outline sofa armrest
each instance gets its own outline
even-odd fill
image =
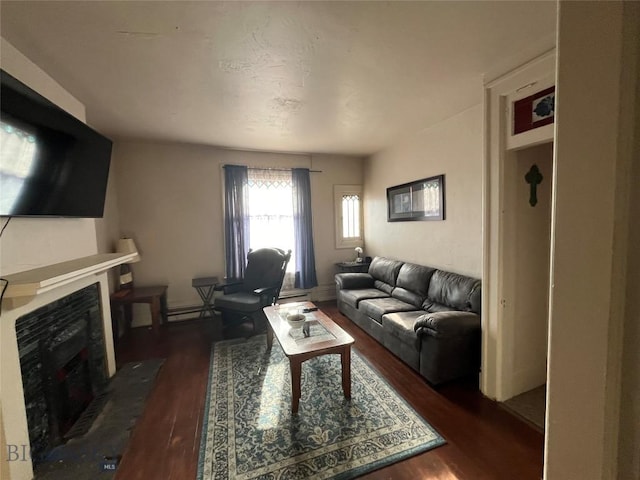
[[[335,280],[338,288],[343,289],[357,289],[372,288],[374,285],[374,278],[367,273],[341,273],[335,275]]]
[[[479,332],[481,327],[480,316],[472,312],[456,311],[444,311],[446,312],[427,313],[419,317],[414,326],[414,331],[420,336],[427,335],[435,337],[452,337],[471,334],[475,332]]]

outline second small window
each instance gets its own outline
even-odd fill
[[[336,223],[336,248],[353,248],[357,246],[362,246],[363,242],[362,209],[362,187],[358,185],[335,185],[334,190],[335,215]]]

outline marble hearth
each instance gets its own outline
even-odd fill
[[[134,255],[112,254],[100,254],[6,276],[9,283],[5,291],[0,318],[0,426],[3,430],[2,461],[8,463],[9,480],[29,480],[33,478],[33,470],[29,447],[30,443],[18,341],[16,330],[16,320],[84,289],[92,288],[98,293],[100,313],[97,320],[101,323],[102,343],[104,351],[100,361],[104,363],[104,371],[107,377],[111,377],[115,372],[115,358],[112,335],[107,274],[108,270],[131,259]]]

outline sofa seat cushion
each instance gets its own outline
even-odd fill
[[[409,311],[405,312],[391,313],[383,315],[382,320],[382,324],[385,335],[390,335],[397,338],[403,343],[413,348],[419,352],[422,344],[421,339],[417,334],[414,327],[418,319],[425,317],[423,311]]]
[[[343,290],[339,292],[340,299],[352,307],[357,308],[361,300],[371,299],[378,298],[386,298],[390,296],[386,293],[374,288],[367,288],[369,289],[347,290]]]
[[[362,300],[359,304],[358,310],[362,313],[373,319],[382,325],[382,316],[388,313],[390,313],[416,310],[416,307],[412,305],[391,297],[386,298],[381,298]]]

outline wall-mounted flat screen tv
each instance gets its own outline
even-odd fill
[[[103,216],[104,206],[112,148],[112,142],[22,83],[1,69],[0,109],[0,216],[29,216],[94,218]]]

